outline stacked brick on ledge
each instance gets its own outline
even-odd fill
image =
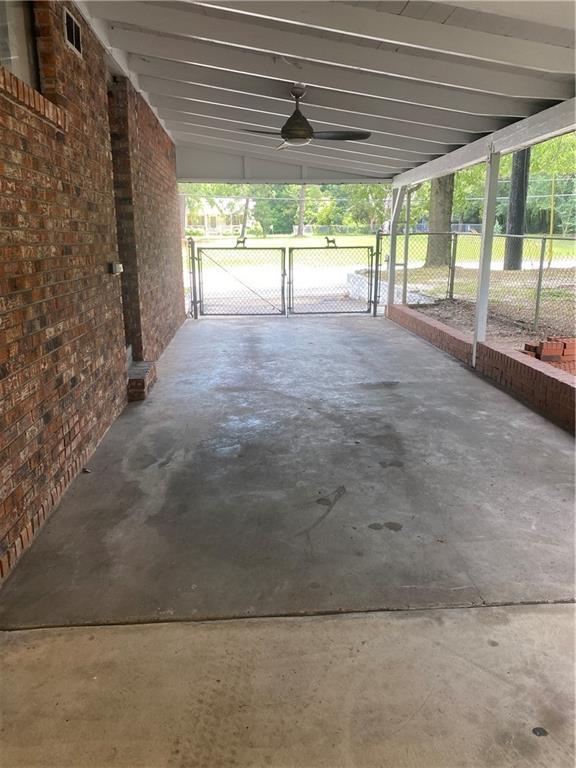
[[[576,338],[572,337],[567,337],[549,336],[546,341],[541,342],[538,344],[526,344],[523,353],[547,363],[568,373],[576,375]]]
[[[135,362],[129,367],[128,374],[128,388],[127,393],[128,397],[128,401],[140,401],[146,399],[150,390],[157,379],[156,367],[154,362]]]

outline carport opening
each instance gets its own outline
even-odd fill
[[[189,312],[194,315],[260,315],[368,313],[374,310],[374,273],[378,269],[377,252],[378,234],[389,229],[391,192],[388,184],[187,184],[180,184],[180,194],[184,202],[186,243],[184,258],[185,285]]]

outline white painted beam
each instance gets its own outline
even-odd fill
[[[391,156],[385,148],[371,145],[366,141],[332,141],[314,140],[314,146],[333,152],[335,157],[339,156],[343,159],[356,159],[360,161],[384,163],[389,166],[404,169],[410,168],[422,162],[421,158],[414,156],[410,159]],[[216,132],[224,138],[229,134],[242,136],[253,135],[250,131],[264,129],[269,130],[265,127],[247,126],[232,121],[218,120],[202,116],[192,116],[182,119],[178,116],[172,117],[160,110],[166,123],[167,128],[172,131],[195,131],[199,128],[205,131]],[[281,136],[275,137],[267,137],[276,141],[276,145],[282,143]],[[272,126],[272,131],[278,126]]]
[[[224,8],[230,13],[244,14],[287,22],[303,27],[330,31],[352,36],[421,49],[438,53],[447,53],[461,57],[546,72],[571,73],[574,67],[574,53],[569,49],[545,43],[507,37],[482,31],[443,24],[336,2],[330,4],[329,10],[321,4],[313,2],[280,2],[276,3],[254,2],[231,3],[225,2],[194,3],[196,4]],[[546,5],[541,4],[542,23],[546,23]],[[491,11],[489,4],[485,3],[486,13]]]
[[[576,99],[571,99],[491,134],[468,145],[402,174],[395,178],[394,187],[411,185],[449,174],[483,161],[488,157],[490,150],[502,154],[510,153],[568,132],[576,130]]]
[[[450,87],[391,77],[368,66],[366,55],[371,54],[370,62],[376,67],[382,52],[349,45],[352,51],[345,51],[346,44],[279,30],[256,28],[236,22],[154,6],[119,2],[92,2],[89,7],[96,14],[112,22],[136,24],[159,34],[176,34],[210,40],[228,46],[236,46],[250,51],[269,52],[279,57],[286,56],[296,60],[301,80],[303,74],[308,81],[306,62],[327,65],[337,65],[341,90],[348,90],[345,66],[356,70],[363,69],[362,78],[372,94],[399,101],[480,115],[523,117],[532,113],[543,105],[526,100],[454,89]],[[153,54],[189,61],[188,55],[175,57],[176,38],[163,38],[164,54]],[[127,33],[115,27],[110,33],[115,45],[129,51]],[[222,49],[222,68],[226,69],[227,58],[233,68],[234,50]],[[179,43],[187,44],[188,40],[183,39]]]
[[[250,23],[249,17],[232,14],[230,18],[209,16],[197,6],[190,6],[190,10],[175,10],[171,8],[156,7],[143,3],[118,1],[113,3],[91,3],[94,12],[111,21],[133,23],[161,33],[176,34],[201,38],[321,63],[333,64],[411,81],[472,91],[480,98],[487,94],[516,98],[555,100],[572,97],[573,91],[569,83],[543,80],[542,78],[503,71],[494,76],[494,71],[471,64],[417,56],[364,46],[360,38],[349,38],[352,42],[334,42],[304,31],[302,27],[296,32]],[[321,10],[322,15],[330,17],[333,11],[338,14],[337,2],[328,15]]]
[[[249,129],[278,130],[278,122],[275,117],[257,114],[248,121],[238,118],[238,110],[229,109],[229,117],[217,116],[213,114],[201,114],[185,113],[170,109],[158,108],[158,112],[167,123],[177,123],[182,126],[187,125],[192,125],[239,131]],[[372,155],[401,161],[404,166],[414,165],[426,162],[434,157],[403,150],[395,150],[379,144],[374,144],[372,138],[364,141],[343,143],[346,149],[351,149],[362,154]],[[219,115],[227,114],[228,108],[222,107]],[[335,143],[319,142],[328,146]],[[323,130],[326,126],[318,126]]]
[[[251,147],[244,144],[228,142],[213,138],[197,137],[176,133],[175,135],[178,140],[177,153],[187,146],[202,146],[225,152],[232,152],[248,158],[282,163],[288,165],[295,165],[299,167],[313,167],[358,178],[368,179],[377,181],[384,180],[390,181],[392,175],[388,172],[376,173],[372,171],[365,171],[358,169],[343,168],[333,162],[320,158],[312,158],[288,150],[276,153],[257,146]],[[245,169],[245,178],[249,178],[252,171],[249,162]],[[275,160],[281,156],[281,160]]]
[[[350,171],[364,171],[369,173],[390,175],[398,171],[396,166],[390,165],[390,161],[369,161],[362,159],[350,159],[313,143],[304,147],[298,148],[288,148],[281,150],[283,156],[299,158],[301,162],[323,162],[337,168]],[[180,128],[174,124],[172,130],[174,136],[183,137],[189,137],[189,141],[210,140],[217,140],[219,146],[246,150],[252,147],[262,152],[275,153],[280,145],[277,140],[262,136],[253,136],[249,134],[218,135],[212,130],[199,127]]]
[[[381,179],[331,169],[318,166],[302,165],[296,161],[279,161],[275,159],[243,154],[230,150],[221,150],[207,146],[190,144],[178,146],[176,152],[177,177],[179,181],[202,182],[213,182],[290,183],[304,180],[315,183],[379,183]]]
[[[267,56],[248,54],[248,60],[244,62],[244,52],[239,50],[235,53],[234,64],[238,71],[217,69],[214,65],[221,64],[221,57],[214,54],[220,50],[215,46],[203,43],[198,43],[199,52],[197,57],[202,59],[202,65],[186,63],[131,54],[129,60],[131,69],[138,74],[210,86],[252,95],[257,95],[286,101],[292,82],[268,77]],[[443,128],[453,131],[475,134],[488,133],[506,126],[510,120],[464,114],[380,99],[374,97],[315,87],[309,87],[302,103],[344,112],[349,115],[362,114],[389,120]],[[241,70],[252,65],[251,59],[256,59],[259,64],[258,74],[244,74]]]
[[[469,134],[451,132],[441,128],[430,128],[380,119],[364,115],[347,116],[341,112],[336,114],[327,108],[302,105],[302,110],[311,122],[318,122],[338,128],[353,128],[362,129],[386,136],[393,136],[413,138],[427,154],[452,150],[457,145],[469,141]],[[150,95],[170,96],[195,101],[253,111],[279,117],[278,129],[294,110],[294,102],[282,101],[193,84],[140,76],[141,87]]]
[[[235,113],[234,119],[248,122],[261,119],[262,116],[277,120],[277,126],[281,126],[285,120],[288,114],[265,113],[255,110],[216,104],[208,102],[191,100],[177,97],[149,94],[150,102],[160,110],[169,109],[184,114],[199,114],[230,119],[231,113]],[[374,133],[370,140],[383,147],[410,152],[424,156],[434,153],[450,150],[437,144],[411,138]],[[351,127],[333,123],[324,122],[323,124],[336,128]]]

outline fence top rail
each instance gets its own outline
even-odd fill
[[[229,246],[231,247],[221,246],[198,246],[198,251],[223,251],[237,253],[241,253],[249,251],[260,251],[273,252],[277,251],[281,253],[285,251],[286,247],[274,246],[270,247],[264,246],[247,246],[237,247]]]
[[[368,245],[364,246],[358,245],[351,246],[346,245],[328,246],[305,246],[290,246],[289,249],[291,251],[297,251],[301,250],[305,251],[314,250],[332,251],[343,250],[352,250],[369,251],[374,247],[372,245]]]
[[[576,236],[556,235],[551,235],[543,233],[537,234],[522,234],[494,233],[493,237],[517,238],[541,240],[543,239],[550,240],[562,240],[576,243]],[[415,230],[411,230],[407,233],[399,231],[398,235],[402,236],[406,234],[412,235],[433,236],[449,235],[468,236],[472,236],[477,237],[481,236],[481,231],[476,231],[463,232],[459,231],[441,231],[435,232]],[[379,233],[379,237],[389,237],[390,233]]]

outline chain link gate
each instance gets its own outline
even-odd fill
[[[259,247],[200,247],[191,239],[189,243],[189,274],[190,314],[195,318],[212,315],[267,315],[369,313],[374,305],[374,249],[370,246],[339,247],[335,246],[279,248]]]
[[[295,314],[331,314],[368,313],[371,309],[373,298],[374,260],[374,249],[370,246],[339,247],[334,245],[321,247],[293,247],[289,249],[288,267],[288,312]]]
[[[286,315],[285,285],[286,281],[286,252],[284,248],[253,247],[225,248],[197,246],[193,241],[189,241],[191,312],[193,317],[216,315],[222,316],[255,315]]]

